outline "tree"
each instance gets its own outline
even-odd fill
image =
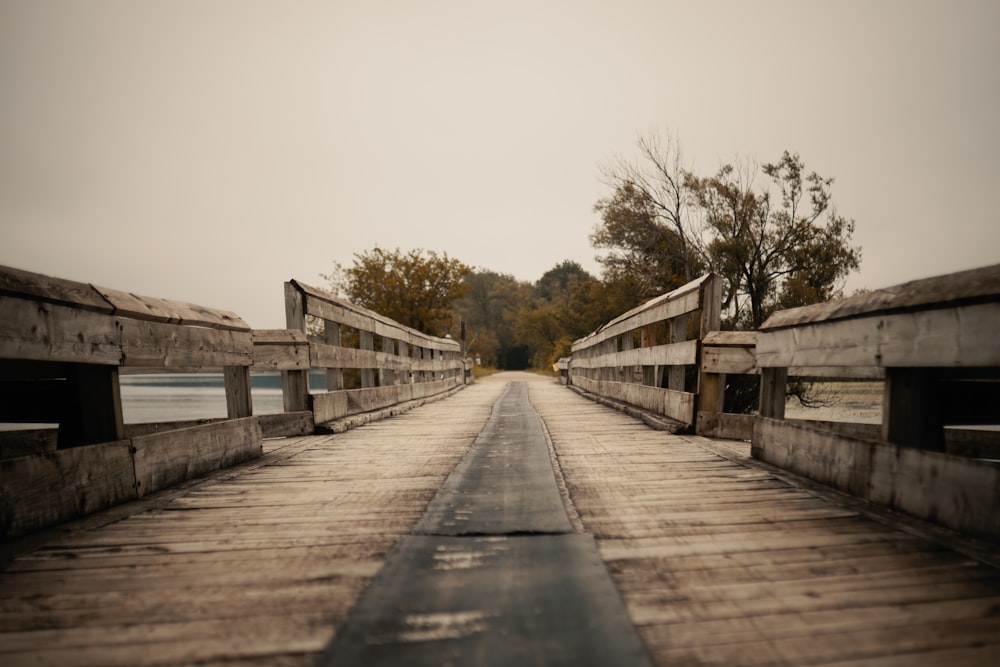
[[[669,291],[689,281],[693,272],[701,271],[703,263],[676,229],[664,223],[656,212],[660,206],[651,197],[648,191],[631,182],[625,182],[618,186],[610,198],[599,200],[594,209],[601,215],[602,221],[595,229],[590,238],[595,248],[606,249],[609,253],[597,259],[604,268],[604,280],[611,282],[631,281],[636,292],[640,302]]]
[[[807,173],[800,156],[785,151],[778,162],[763,165],[762,171],[770,180],[770,186],[757,191],[754,186],[755,168],[747,163],[723,166],[714,177],[702,178],[688,175],[688,184],[711,238],[705,249],[707,264],[726,281],[723,308],[732,312],[731,321],[738,328],[757,329],[774,310],[828,300],[839,294],[846,275],[860,267],[860,249],[849,245],[855,222],[838,215],[831,202],[832,179],[820,177],[816,172]]]
[[[690,198],[687,171],[683,166],[683,151],[676,137],[665,139],[654,129],[636,139],[640,160],[636,162],[619,158],[613,163],[602,168],[603,179],[615,191],[611,198],[599,200],[594,209],[602,215],[602,222],[591,236],[593,246],[610,250],[610,254],[600,259],[607,273],[605,279],[621,279],[623,275],[647,275],[650,280],[638,282],[647,291],[643,298],[655,296],[690,281],[703,270],[703,246],[696,220],[689,215],[688,206]]]
[[[522,301],[514,323],[514,330],[518,341],[530,351],[533,366],[547,370],[559,358],[570,354],[573,341],[586,335],[630,306],[622,307],[605,285],[575,262],[567,260],[546,272],[535,284],[530,299]]]
[[[467,325],[467,348],[470,353],[479,354],[484,365],[501,368],[515,368],[527,366],[526,352],[519,348],[513,329],[513,321],[519,305],[530,299],[531,288],[529,284],[516,280],[513,276],[480,269],[469,274],[464,278],[468,289],[465,295],[455,303],[456,309]]]
[[[471,271],[470,267],[444,254],[418,249],[403,253],[398,248],[389,252],[377,246],[370,251],[354,255],[354,265],[346,269],[337,262],[332,273],[323,277],[329,281],[333,290],[344,295],[353,302],[429,335],[442,336],[450,331],[454,319],[453,304],[470,289],[464,279]]]

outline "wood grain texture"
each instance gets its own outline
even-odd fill
[[[78,447],[0,461],[0,538],[8,539],[87,513],[96,511],[137,497],[132,457],[128,441]]]
[[[67,306],[0,295],[0,358],[7,359],[55,362],[72,362],[107,365],[119,365],[122,361],[121,341],[116,320],[103,313]]]
[[[10,267],[0,267],[0,294],[10,295],[49,303],[65,305],[85,310],[107,314],[112,314],[113,306],[107,301],[89,284],[62,279]]]
[[[781,311],[771,316],[760,328],[764,330],[877,314],[889,313],[915,309],[932,309],[944,304],[961,304],[1000,300],[1000,264],[918,280],[834,301]]]
[[[203,664],[312,665],[400,536],[409,533],[429,501],[484,425],[504,383],[483,381],[441,402],[429,404],[399,417],[332,436],[313,436],[266,441],[264,457],[140,501],[129,514],[102,522],[96,517],[65,528],[8,564],[0,574],[0,663],[6,665],[182,665]]]
[[[1000,367],[1000,339],[995,334],[1000,322],[1000,300],[923,311],[894,313],[807,324],[801,326],[760,331],[757,344],[757,363],[758,367],[823,366],[920,367]]]
[[[109,303],[113,306],[115,315],[123,317],[159,322],[237,331],[249,331],[250,327],[235,313],[184,302],[156,297],[148,297],[109,288],[94,286],[95,290]]]
[[[136,483],[140,497],[218,469],[227,467],[261,456],[262,431],[257,419],[253,417],[240,419],[229,419],[204,425],[135,437],[131,440],[134,451]]]
[[[603,557],[655,662],[662,665],[984,665],[1000,659],[1000,572],[938,544],[859,515],[853,507],[835,504],[774,476],[747,456],[747,445],[657,432],[619,412],[594,405],[555,383],[530,384],[531,401],[545,421],[571,500],[585,528],[595,535]]]

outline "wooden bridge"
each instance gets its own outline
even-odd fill
[[[0,578],[0,660],[5,665],[137,665],[463,664],[988,665],[1000,661],[1000,486],[996,461],[1000,359],[1000,266],[900,286],[839,302],[778,313],[757,333],[718,333],[717,283],[708,276],[624,315],[577,343],[559,380],[528,373],[502,373],[472,382],[457,342],[427,337],[294,280],[286,286],[287,330],[254,332],[235,315],[7,269],[0,271],[0,370],[4,421],[57,423],[59,427],[21,429],[0,439],[0,524],[4,532]],[[224,370],[229,419],[168,424],[125,424],[121,415],[119,372],[220,368]],[[786,419],[784,407],[788,379],[874,381],[884,390],[881,424]],[[285,413],[254,416],[249,372],[262,368],[283,371]],[[725,413],[726,374],[760,375],[760,417]],[[309,388],[308,368],[326,368],[327,390]]]

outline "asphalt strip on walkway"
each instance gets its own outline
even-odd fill
[[[471,448],[438,491],[412,535],[403,537],[321,658],[319,665],[649,665],[649,659],[590,535],[573,532],[553,472],[544,425],[528,399],[527,383],[513,382],[494,405],[491,418]]]

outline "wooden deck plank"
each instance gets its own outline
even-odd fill
[[[264,456],[234,469],[139,501],[139,510],[79,521],[7,564],[0,574],[0,664],[134,665],[312,665],[402,534],[410,533],[427,504],[481,430],[506,378],[502,376],[405,415],[337,435],[264,442]],[[529,397],[545,423],[563,483],[583,528],[594,536],[600,554],[656,664],[982,665],[1000,661],[1000,574],[991,567],[923,537],[867,518],[855,505],[845,506],[724,452],[742,448],[654,431],[626,416],[590,402],[547,379],[517,375],[530,380]]]
[[[759,465],[741,463],[741,455],[719,455],[725,448],[697,437],[675,436],[645,428],[630,417],[590,402],[556,384],[539,382],[530,386],[533,403],[546,422],[569,494],[585,529],[594,533],[601,553],[656,664],[796,665],[809,664],[981,664],[1000,649],[1000,574],[994,568],[924,538],[867,518],[855,507],[833,504],[804,486],[796,488]]]
[[[431,403],[400,417],[333,436],[292,438],[285,445],[266,441],[264,456],[234,469],[139,501],[136,512],[103,525],[97,517],[52,532],[51,539],[9,563],[0,574],[0,664],[62,665],[312,664],[401,535],[409,533],[432,497],[484,425],[504,383],[483,382],[454,395],[446,402]]]

